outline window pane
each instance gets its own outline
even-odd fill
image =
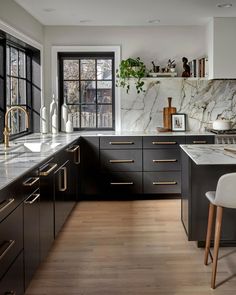
[[[26,78],[26,64],[25,53],[21,51],[19,51],[19,76],[23,78]]]
[[[21,104],[26,104],[26,81],[21,79],[19,79],[19,99],[18,103]]]
[[[112,60],[106,59],[102,60],[97,60],[97,79],[100,80],[112,80]]]
[[[11,105],[11,78],[7,78],[7,105]]]
[[[9,116],[9,121],[8,123],[11,130],[11,134],[16,134],[20,132],[22,132],[26,130],[25,121],[25,114],[22,112],[18,110],[12,110]]]
[[[112,103],[112,82],[110,81],[98,81],[97,84],[97,93],[98,103]]]
[[[81,103],[96,103],[96,85],[94,81],[82,81],[81,84]]]
[[[11,99],[10,104],[15,105],[18,103],[18,79],[14,78],[10,78]]]
[[[81,106],[81,128],[96,128],[96,106],[94,105],[89,105],[85,106]]]
[[[79,78],[79,60],[64,60],[64,79],[67,80],[78,80]]]
[[[95,80],[95,60],[93,59],[84,59],[86,60],[81,60],[81,79],[84,80]]]
[[[11,47],[10,55],[11,69],[11,75],[14,76],[18,76],[18,51],[14,48]]]
[[[7,56],[6,66],[7,68],[7,75],[11,74],[10,73],[10,47],[7,46],[7,54],[6,52]]]
[[[99,128],[112,128],[112,106],[110,105],[98,105],[97,113],[98,127]]]
[[[65,81],[64,84],[64,101],[65,101],[70,104],[71,102],[71,104],[75,103],[79,103],[79,82],[77,81]]]
[[[71,113],[72,117],[73,127],[76,128],[80,128],[80,106],[75,106],[77,105],[73,106],[69,105],[68,108],[68,113]]]

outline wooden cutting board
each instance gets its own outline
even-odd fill
[[[176,108],[171,106],[172,97],[168,97],[168,107],[164,107],[163,110],[163,124],[164,128],[169,129],[167,130],[171,130],[171,114],[177,113],[176,112]]]

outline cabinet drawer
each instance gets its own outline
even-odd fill
[[[177,149],[163,149],[149,150],[145,150],[143,151],[143,155],[144,171],[166,171],[181,170],[180,152],[179,148]]]
[[[18,295],[22,295],[24,294],[24,290],[23,271],[23,254],[21,253],[14,262],[13,264],[4,276],[0,281],[0,295],[14,294]]]
[[[20,252],[23,248],[23,205],[18,206],[9,216],[0,223],[0,277],[3,275],[12,262]]]
[[[215,137],[213,136],[186,136],[186,144],[214,144],[215,140]]]
[[[114,172],[107,175],[102,175],[104,187],[103,188],[103,193],[108,194],[120,194],[120,196],[128,194],[141,194],[142,192],[142,172]]]
[[[100,153],[100,166],[102,170],[115,171],[142,171],[142,150],[102,150]]]
[[[181,193],[181,173],[179,172],[144,172],[144,193],[149,193],[166,194],[177,193]]]
[[[100,140],[100,149],[141,149],[142,147],[142,137],[136,137],[130,136],[132,137],[126,136],[114,136],[112,137],[101,137]]]
[[[158,148],[175,148],[180,144],[184,144],[185,142],[185,137],[183,136],[149,136],[147,137],[143,137],[143,147],[146,148],[153,148],[151,149]]]

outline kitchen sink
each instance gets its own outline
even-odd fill
[[[60,143],[46,143],[38,142],[35,142],[31,143],[23,143],[19,148],[19,152],[32,153],[45,153],[52,150],[58,146],[62,144]]]

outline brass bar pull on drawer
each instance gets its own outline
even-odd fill
[[[174,145],[178,143],[176,142],[165,142],[153,141],[152,144],[155,145]]]
[[[158,160],[153,160],[153,163],[170,163],[177,162],[177,159],[162,159]]]
[[[74,145],[76,146],[72,146],[66,149],[66,151],[70,153],[74,153],[79,147],[79,145]]]
[[[193,144],[207,144],[207,141],[205,140],[200,141],[202,140],[197,141],[199,140],[195,140],[194,139]]]
[[[123,142],[119,141],[121,142],[115,141],[117,142],[109,142],[110,145],[131,145],[135,143],[131,141],[127,141],[125,142],[126,141]]]
[[[134,163],[134,160],[109,160],[110,163]]]
[[[63,185],[64,185],[62,188],[62,176],[60,172],[59,174],[59,191],[63,192],[67,190],[67,168],[65,167],[63,167],[59,170],[63,172]]]
[[[78,145],[74,145],[76,146],[69,147],[66,151],[70,153],[75,153],[74,162],[76,164],[80,164],[80,146]]]
[[[111,182],[110,185],[119,185],[117,186],[122,185],[132,185],[135,183],[131,182]]]
[[[13,198],[9,198],[11,199],[5,200],[0,204],[0,213],[4,211],[6,208],[7,210],[7,206],[8,207],[16,200]]]
[[[152,183],[154,184],[152,185],[175,185],[178,183],[175,181],[157,181]]]
[[[33,194],[28,197],[30,198],[26,198],[28,199],[23,202],[26,204],[30,204],[30,205],[34,203],[40,196],[40,194]]]
[[[0,260],[2,260],[7,253],[13,246],[15,244],[15,240],[10,240],[8,241],[4,241],[0,246]]]
[[[55,170],[58,165],[56,163],[54,164],[55,163],[50,163],[48,164],[47,165],[48,168],[49,166],[48,170],[44,171],[40,171],[40,176],[47,176],[54,170]]]
[[[29,178],[25,181],[23,183],[24,186],[32,186],[39,181],[39,177],[31,177]]]

